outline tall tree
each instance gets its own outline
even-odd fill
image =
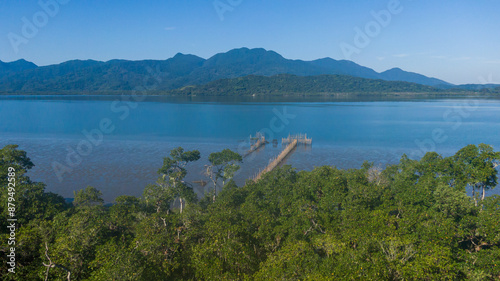
[[[472,195],[477,206],[477,201],[478,195],[476,191],[480,189],[482,191],[481,200],[484,200],[486,190],[495,187],[497,183],[497,172],[495,168],[500,158],[500,152],[494,152],[492,146],[480,143],[478,146],[470,144],[459,150],[453,157],[457,165],[457,169],[462,170],[462,178],[465,183],[472,187]]]
[[[105,202],[102,198],[102,192],[95,188],[91,186],[88,186],[87,188],[79,190],[78,192],[74,192],[74,199],[73,204],[76,206],[90,206],[98,204],[99,205],[101,205]]]
[[[26,174],[34,165],[25,151],[18,149],[18,145],[8,145],[0,150],[0,187],[0,198],[1,202],[8,202],[9,192],[13,197],[16,212],[15,216],[19,224],[23,225],[36,218],[51,218],[56,214],[64,209],[65,205],[64,198],[59,195],[45,191],[45,184],[36,182],[32,182]],[[0,204],[0,213],[2,217],[7,218],[7,204]],[[0,226],[7,222],[4,220],[0,222]],[[0,233],[6,230],[2,227]],[[9,178],[9,172],[12,177]],[[7,187],[9,182],[9,189]]]
[[[15,173],[17,178],[22,181],[26,181],[29,179],[23,175],[35,165],[32,162],[25,151],[18,149],[18,145],[8,145],[1,149],[0,150],[0,185],[4,186],[7,182],[8,172],[9,174],[8,168],[11,167],[15,169]]]
[[[181,147],[173,149],[170,153],[170,157],[165,157],[163,161],[163,166],[157,171],[161,175],[156,185],[150,185],[145,189],[144,194],[145,200],[148,202],[154,202],[157,208],[157,212],[161,210],[161,205],[165,206],[165,205],[169,206],[172,200],[179,197],[180,207],[180,212],[182,213],[185,199],[194,200],[195,196],[191,186],[184,182],[183,180],[187,174],[186,166],[189,163],[200,159],[200,153],[198,150],[186,151]]]
[[[212,180],[214,187],[213,201],[214,201],[217,193],[217,186],[219,179],[222,179],[222,185],[224,186],[226,181],[232,179],[234,175],[239,169],[241,167],[236,163],[242,162],[242,156],[236,152],[229,149],[225,149],[220,152],[214,152],[209,155],[209,159],[210,165],[207,166],[206,173],[208,177]]]

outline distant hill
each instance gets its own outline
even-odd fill
[[[7,63],[5,62],[0,61],[0,77],[9,75],[10,74],[17,73],[21,72],[25,70],[34,69],[38,66],[31,62],[29,62],[23,59],[21,59],[16,61]]]
[[[352,93],[378,93],[382,94],[393,93],[446,93],[446,91],[429,86],[414,83],[397,81],[386,81],[378,79],[370,79],[341,75],[300,76],[288,74],[282,74],[269,77],[252,75],[243,77],[217,80],[204,85],[188,86],[167,92],[172,95],[195,96],[251,96],[294,95],[305,95],[309,96],[320,95],[328,95]]]
[[[152,86],[156,90],[170,90],[191,85],[201,85],[221,79],[242,77],[250,75],[267,76],[272,76],[280,74],[288,74],[300,76],[335,75],[347,75],[355,77],[410,82],[433,86],[438,85],[453,86],[447,82],[415,73],[407,72],[400,69],[393,69],[380,73],[366,67],[361,66],[351,61],[326,58],[311,61],[295,60],[287,59],[275,52],[259,48],[255,49],[241,48],[217,54],[208,59],[204,59],[193,55],[178,54],[168,60],[143,60],[139,61],[113,60],[105,62],[90,60],[72,60],[60,64],[38,67],[34,64],[22,60],[9,63],[0,62],[0,92],[20,93],[43,92],[57,93],[67,91],[71,92],[92,93],[120,91],[130,91],[137,88],[141,89]]]
[[[416,83],[425,85],[434,86],[443,85],[453,87],[454,85],[439,79],[434,78],[430,78],[426,76],[417,73],[409,72],[403,70],[399,68],[394,68],[383,72],[379,74],[379,78],[384,80],[391,81],[403,81]]]
[[[154,85],[159,89],[172,89],[183,86],[190,82],[185,79],[191,72],[203,63],[204,59],[191,55],[178,54],[172,58],[163,61],[157,60],[130,61],[126,60],[113,60],[106,62],[87,60],[74,60],[55,65],[35,68],[4,76],[0,80],[0,91],[13,92],[51,92],[55,93],[63,91],[103,92],[108,91],[129,91],[139,87]]]

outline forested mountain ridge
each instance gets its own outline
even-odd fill
[[[399,68],[394,68],[380,73],[378,77],[381,79],[389,81],[403,81],[416,83],[424,85],[435,86],[445,86],[454,87],[454,85],[435,78],[430,78],[426,76],[417,73],[409,72],[403,70]]]
[[[333,75],[345,75],[363,78],[411,82],[434,86],[439,85],[453,86],[445,81],[401,70],[390,70],[380,73],[366,67],[361,66],[351,61],[326,58],[309,61],[287,59],[275,52],[265,50],[260,48],[256,49],[240,48],[217,54],[208,59],[204,59],[193,55],[178,54],[168,60],[143,60],[139,61],[119,60],[112,60],[105,62],[90,60],[73,60],[58,64],[39,67],[33,64],[23,61],[23,67],[14,67],[18,62],[6,63],[0,62],[0,92],[11,93],[50,92],[55,93],[67,91],[86,93],[112,91],[127,91],[153,84],[156,90],[170,90],[190,85],[199,85],[221,79],[236,78],[250,75],[271,76],[282,74],[290,74],[300,76]]]
[[[104,206],[100,191],[92,187],[76,192],[73,203],[67,204],[61,196],[46,192],[44,184],[32,182],[25,174],[34,165],[26,154],[13,144],[0,149],[0,185],[15,181],[15,194],[6,188],[0,189],[0,199],[6,203],[12,195],[16,204],[15,253],[15,274],[7,272],[10,266],[6,259],[13,250],[4,242],[0,248],[2,258],[1,275],[3,279],[28,280],[79,280],[416,280],[498,280],[500,276],[500,196],[483,197],[484,190],[494,188],[498,182],[495,167],[499,163],[500,154],[487,145],[467,145],[449,158],[430,151],[419,161],[403,156],[399,163],[382,169],[365,162],[360,169],[340,170],[330,166],[318,167],[311,171],[297,171],[288,166],[272,171],[256,182],[250,181],[240,188],[231,182],[227,172],[234,172],[241,157],[228,150],[209,155],[211,165],[229,164],[213,171],[228,180],[219,193],[210,193],[198,200],[187,182],[183,181],[188,163],[207,156],[193,150],[174,149],[159,170],[158,183],[146,186],[142,198],[124,195],[116,198],[113,206]],[[7,242],[12,235],[5,219],[0,222],[0,238]],[[5,203],[0,205],[2,216],[6,219],[11,212]],[[467,196],[466,187],[473,188],[473,197]],[[174,208],[172,203],[180,201],[183,208]]]
[[[378,79],[369,79],[340,75],[299,76],[287,74],[283,74],[269,77],[251,75],[243,77],[228,79],[220,79],[203,85],[189,86],[166,92],[171,95],[196,96],[289,96],[316,96],[321,95],[352,94],[379,94],[402,93],[432,93],[436,94],[441,93],[446,93],[447,91],[428,86],[413,83],[397,81],[386,81]]]
[[[11,74],[18,73],[26,70],[33,69],[37,68],[38,66],[33,63],[27,61],[23,59],[7,63],[5,62],[0,61],[0,77],[7,76]]]

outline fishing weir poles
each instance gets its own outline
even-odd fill
[[[264,135],[258,132],[257,131],[256,137],[254,137],[250,136],[250,141],[257,139],[257,141],[253,144],[252,144],[250,148],[243,156],[244,157],[248,156],[250,154],[266,144],[267,142]]]
[[[256,182],[261,179],[264,174],[271,171],[277,167],[286,157],[294,151],[298,144],[312,145],[312,138],[307,139],[307,134],[292,135],[288,134],[290,135],[286,138],[282,138],[282,144],[288,144],[285,148],[277,157],[271,158],[268,165],[262,170],[253,177],[253,181]]]
[[[307,134],[303,134],[291,135],[289,134],[287,138],[282,138],[282,144],[290,143],[294,140],[298,140],[297,141],[299,144],[312,145],[312,138],[307,138]]]
[[[261,179],[262,176],[266,173],[271,171],[278,166],[280,162],[282,162],[285,157],[289,154],[290,154],[293,149],[297,146],[297,140],[293,140],[292,142],[288,144],[286,148],[276,157],[270,159],[270,163],[262,170],[253,178],[253,181],[256,182]]]

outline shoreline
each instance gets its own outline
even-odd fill
[[[362,94],[356,93],[328,94],[320,94],[316,95],[306,94],[301,95],[297,94],[242,96],[201,95],[182,95],[154,94],[136,95],[127,92],[122,94],[114,93],[86,93],[82,94],[74,93],[59,93],[55,94],[47,93],[0,93],[0,100],[38,100],[77,99],[86,100],[97,100],[104,99],[115,100],[118,98],[131,98],[135,102],[168,101],[195,102],[264,102],[323,102],[376,101],[408,101],[431,100],[462,99],[500,100],[500,94],[491,94],[485,95],[477,93],[473,94],[443,93],[366,93]]]

